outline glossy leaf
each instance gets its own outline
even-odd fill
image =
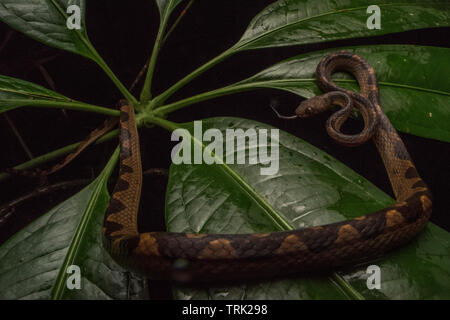
[[[89,41],[85,24],[85,13],[86,11],[85,0],[0,0],[0,20],[30,37],[47,45],[82,55],[95,61],[111,79],[127,100],[133,103],[137,102],[133,95],[127,90],[98,53]],[[79,30],[73,25],[79,22]]]
[[[280,0],[270,5],[262,11],[253,19],[242,37],[234,48],[238,50],[244,50],[268,47],[275,47],[360,37],[365,37],[417,29],[444,26],[450,26],[450,3],[446,0],[433,0],[429,1],[417,0],[404,1],[400,0],[386,0],[376,1],[381,13],[381,28],[369,30],[367,26],[367,20],[371,14],[366,13],[368,6],[376,3],[371,3],[364,0],[347,0],[343,1],[327,0]]]
[[[381,260],[375,262],[381,269],[381,277],[382,285],[380,290],[368,290],[366,283],[366,268],[362,267],[357,267],[344,273],[343,276],[352,286],[365,296],[369,295],[378,299],[387,299],[418,300],[429,299],[433,300],[440,299],[450,299],[450,237],[448,232],[433,224],[429,223],[423,232],[410,244]]]
[[[33,83],[5,76],[0,76],[0,113],[22,106],[26,105],[26,100],[31,100],[35,99],[44,100],[49,100],[65,102],[70,102],[70,99],[60,94]]]
[[[101,230],[103,222],[103,215],[109,201],[109,197],[106,186],[108,178],[115,165],[119,153],[117,148],[115,153],[103,171],[96,180],[84,189],[23,229],[12,237],[0,247],[0,299],[141,299],[147,297],[145,280],[138,278],[116,264],[102,246]],[[66,272],[71,265],[79,265],[81,272],[81,289],[68,289],[66,285],[68,275]]]
[[[378,45],[376,46],[339,48],[300,55],[281,62],[235,85],[236,88],[245,87],[274,88],[291,92],[307,98],[322,94],[315,81],[315,70],[320,59],[328,52],[340,50],[352,51],[365,58],[375,68],[380,90],[381,106],[395,127],[400,131],[424,137],[450,142],[450,78],[442,75],[450,73],[450,49],[446,48],[403,45]],[[349,75],[337,74],[335,78],[338,85],[354,90],[358,90],[356,83]]]
[[[171,165],[166,201],[166,221],[168,230],[177,232],[222,233],[240,233],[267,232],[279,230],[270,212],[262,207],[258,198],[262,198],[291,228],[298,228],[321,225],[353,218],[388,206],[395,202],[368,181],[322,151],[287,133],[279,131],[279,171],[276,175],[264,176],[260,174],[261,165],[227,165],[240,179],[234,179],[225,169],[225,165]],[[186,287],[176,287],[175,294],[178,299],[352,299],[356,293],[368,299],[423,298],[448,298],[450,290],[450,272],[449,266],[450,235],[430,223],[421,235],[410,244],[376,261],[333,275],[321,277],[291,277],[232,286],[213,286],[205,290]],[[212,118],[203,120],[203,132],[210,128],[218,128],[223,134],[227,128],[238,129],[274,129],[267,125],[249,120],[234,118]],[[382,291],[363,289],[367,276],[365,272],[367,264],[378,264],[382,270]],[[238,142],[235,150],[249,150],[248,146]],[[194,134],[192,122],[182,125]],[[393,282],[402,283],[400,287],[392,286]],[[334,281],[340,277],[344,284]],[[242,192],[248,186],[250,191]],[[261,141],[259,146],[267,144]],[[224,141],[228,140],[224,133]]]
[[[95,60],[93,53],[89,47],[89,43],[86,32],[85,21],[85,0],[0,0],[0,20],[6,23],[17,30],[44,44],[85,56]],[[67,28],[67,22],[69,15],[66,8],[74,4],[80,8],[81,18],[81,30]]]

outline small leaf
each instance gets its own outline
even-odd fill
[[[72,100],[60,94],[33,83],[22,80],[0,75],[0,113],[19,107],[27,105],[26,100],[32,100],[36,99],[43,100],[49,100],[67,102],[73,101]]]
[[[75,53],[96,60],[96,56],[93,52],[87,36],[85,22],[85,10],[86,12],[85,0],[36,0],[32,1],[26,0],[0,0],[0,20],[6,23],[15,29],[44,44]],[[69,16],[66,12],[67,8],[72,5],[76,5],[80,8],[81,18],[81,30],[74,29],[70,30],[67,26],[67,20]]]
[[[381,29],[369,30],[366,24],[370,15],[365,12],[371,3],[364,0],[339,1],[333,0],[280,0],[268,6],[253,19],[242,37],[234,48],[238,50],[246,50],[260,48],[284,46],[351,38],[372,36],[409,30],[450,25],[450,3],[446,0],[435,0],[431,1],[417,0],[404,1],[400,0],[383,0],[375,2],[381,9]]]
[[[321,225],[345,220],[366,214],[388,206],[396,202],[365,179],[330,156],[300,139],[279,130],[279,172],[271,176],[263,176],[259,173],[263,165],[242,165],[230,164],[226,166],[240,179],[235,179],[224,170],[224,165],[171,165],[166,200],[166,220],[168,230],[176,232],[222,233],[246,233],[275,231],[280,229],[274,222],[269,211],[259,205],[261,198],[290,225],[295,228],[300,228]],[[205,290],[185,286],[176,288],[175,295],[178,299],[347,299],[357,293],[368,299],[425,298],[445,299],[450,291],[450,281],[442,281],[450,276],[449,265],[450,235],[430,223],[422,233],[411,243],[374,262],[382,268],[382,291],[364,289],[367,264],[342,271],[338,275],[348,284],[344,286],[335,281],[335,277],[317,277],[294,276],[273,280],[245,283],[234,286],[212,286]],[[247,119],[222,117],[202,120],[203,132],[210,128],[217,128],[222,132],[226,141],[226,129],[275,129],[267,125]],[[238,141],[235,150],[250,151],[247,146]],[[187,123],[182,126],[194,134],[193,123]],[[390,281],[401,283],[402,295],[398,291],[398,287],[392,287]],[[244,185],[249,192],[241,192]],[[262,146],[269,143],[257,142]]]
[[[103,215],[110,199],[106,187],[108,178],[113,170],[119,154],[117,149],[108,164],[96,180],[77,194],[59,205],[16,234],[0,247],[0,285],[3,289],[0,293],[0,299],[140,299],[148,297],[145,280],[139,278],[117,265],[103,248],[101,231],[103,222]],[[68,289],[66,285],[67,275],[67,268],[72,265],[78,265],[81,270],[81,289]]]
[[[441,75],[450,73],[450,49],[446,48],[405,45],[379,45],[375,46],[336,48],[297,56],[281,62],[260,72],[256,75],[234,85],[238,87],[249,87],[272,88],[288,91],[307,98],[322,94],[316,83],[315,76],[315,70],[320,59],[329,52],[341,50],[351,51],[365,58],[374,68],[379,83],[381,106],[397,130],[423,137],[450,142],[450,96],[450,78]],[[337,85],[354,90],[359,90],[354,79],[348,75],[338,74],[334,78]],[[296,109],[293,105],[291,113]]]

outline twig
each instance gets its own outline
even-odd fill
[[[16,127],[13,122],[6,113],[4,113],[4,117],[16,137],[27,155],[30,159],[34,158],[30,150]],[[7,33],[5,38],[0,46],[0,53],[2,52],[10,40],[14,32],[13,30],[9,30]]]
[[[181,20],[186,14],[190,7],[193,3],[196,0],[190,0],[188,4],[186,6],[182,11],[176,20],[166,34],[162,42],[163,45],[174,30],[177,26]]]
[[[5,38],[0,46],[0,53],[1,53],[8,43],[12,36],[14,32],[13,30],[8,30],[7,34],[6,34]]]
[[[79,142],[60,148],[48,153],[44,154],[26,162],[13,167],[19,170],[23,169],[27,169],[35,167],[40,164],[45,163],[51,160],[56,158],[67,154],[75,150],[79,146],[81,142]],[[111,139],[117,136],[120,130],[116,129],[109,132],[104,135],[97,140],[94,144],[95,145],[102,143]],[[12,176],[8,173],[0,173],[0,181],[2,181]]]
[[[44,66],[47,62],[54,60],[54,59],[61,54],[58,53],[51,56],[43,58],[37,61],[34,61],[34,65],[38,68],[42,75],[45,80],[51,89],[56,92],[57,91],[56,86],[54,81]],[[65,109],[61,109],[61,111],[66,121],[68,120],[68,115]]]
[[[145,64],[141,69],[138,74],[136,78],[133,82],[131,86],[129,88],[130,93],[136,86],[141,79],[148,67],[149,66],[150,58],[148,58]]]
[[[31,159],[35,158],[34,157],[32,153],[28,147],[24,140],[17,129],[13,122],[6,113],[4,113],[4,117],[6,120],[11,129],[18,140],[20,144],[29,158]]]
[[[162,41],[162,45],[164,44],[167,39],[179,23],[188,10],[195,0],[190,0],[190,1],[182,11],[175,22],[174,23],[171,27]],[[129,89],[130,92],[134,89],[145,73],[145,72],[149,66],[150,60],[152,58],[148,58],[146,62],[142,68],[141,69],[136,78],[133,82]]]
[[[148,175],[162,177],[167,177],[169,173],[169,172],[167,169],[163,168],[152,168],[143,172],[143,175]]]
[[[53,91],[56,91],[56,87],[54,81],[49,74],[45,68],[42,64],[38,62],[34,62],[35,66],[38,68],[45,80],[49,86]]]
[[[74,180],[56,183],[56,184],[44,186],[39,187],[29,193],[0,206],[0,227],[4,225],[9,218],[16,212],[16,207],[22,203],[33,198],[48,194],[60,190],[64,190],[70,188],[76,187],[81,185],[85,185],[92,180],[82,179]]]

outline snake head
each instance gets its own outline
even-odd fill
[[[295,111],[297,117],[302,118],[310,117],[311,116],[316,115],[324,111],[328,108],[329,102],[325,97],[321,96],[316,96],[309,99],[302,101]]]

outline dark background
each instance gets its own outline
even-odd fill
[[[196,0],[163,48],[158,59],[153,89],[154,94],[160,93],[184,76],[237,42],[254,16],[273,1],[268,0],[242,1],[237,0],[215,1]],[[284,113],[292,112],[301,99],[297,96],[279,90],[259,90],[233,95],[199,103],[170,115],[170,120],[181,122],[215,116],[234,116],[252,119],[273,125],[302,138],[332,155],[369,180],[384,191],[393,196],[385,170],[374,146],[369,144],[356,148],[344,148],[334,143],[327,135],[324,126],[329,113],[303,121],[287,121],[276,118],[269,105],[276,102]],[[0,74],[14,77],[37,83],[49,88],[52,80],[58,92],[75,99],[103,106],[113,107],[121,95],[109,79],[96,64],[82,57],[42,45],[18,32],[13,32],[4,24],[0,23]],[[126,86],[130,86],[151,52],[159,21],[158,11],[154,1],[123,1],[95,0],[88,3],[87,28],[91,41],[111,68]],[[362,38],[316,44],[243,52],[233,56],[212,69],[175,94],[169,101],[173,101],[227,85],[252,75],[284,59],[306,52],[338,46],[380,44],[412,44],[450,47],[450,27],[406,32],[366,39]],[[37,156],[82,139],[105,119],[101,115],[71,111],[64,113],[57,109],[20,108],[7,113],[33,154]],[[401,135],[423,178],[429,185],[434,195],[433,222],[450,232],[448,192],[450,188],[450,144],[405,134]],[[92,179],[100,172],[117,144],[117,139],[91,148],[62,171],[49,177],[47,181],[16,177],[0,182],[0,206],[42,185],[77,179]],[[25,202],[0,230],[0,243],[58,203],[78,191],[81,186]],[[141,143],[144,169],[169,167],[171,146],[169,133],[161,128],[141,130]],[[152,215],[144,219],[142,229],[164,229],[163,220],[164,197],[166,178],[147,175],[144,179],[144,194],[149,195],[142,204],[143,208],[152,208]],[[12,131],[4,116],[0,116],[0,133],[1,141],[0,168],[9,167],[29,160]],[[360,124],[350,119],[347,129],[357,128]],[[173,13],[171,22],[175,20],[183,6]],[[133,94],[139,95],[141,83]]]

